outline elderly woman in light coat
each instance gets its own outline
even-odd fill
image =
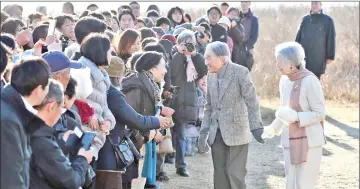
[[[276,113],[276,118],[271,125],[264,128],[263,138],[270,138],[276,135],[281,135],[281,141],[284,154],[286,181],[286,189],[314,189],[319,175],[322,152],[322,146],[326,144],[323,127],[323,122],[325,118],[325,102],[323,93],[320,82],[314,74],[306,69],[304,60],[305,56],[302,46],[296,42],[289,42],[278,45],[275,50],[275,54],[277,61],[277,65],[282,75],[279,85],[280,95],[280,101],[281,107]]]

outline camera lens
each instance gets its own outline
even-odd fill
[[[186,46],[187,51],[189,52],[193,52],[195,48],[195,46],[191,43],[187,43]]]

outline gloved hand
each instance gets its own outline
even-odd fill
[[[210,148],[208,144],[207,139],[205,136],[201,135],[200,136],[198,140],[198,147],[199,153],[202,153],[200,154],[208,152],[210,149]]]
[[[299,119],[298,112],[289,107],[281,107],[280,109],[276,111],[276,118],[277,118],[284,122],[288,125],[289,123],[293,123],[294,122],[299,121]]]
[[[271,126],[267,126],[263,128],[265,129],[264,130],[262,134],[261,133],[261,138],[264,139],[269,138],[273,138],[275,136],[275,132],[273,128]]]
[[[266,143],[265,142],[262,138],[261,136],[264,131],[264,129],[262,128],[258,128],[260,129],[256,129],[251,131],[254,137],[258,142],[264,144],[262,143]]]

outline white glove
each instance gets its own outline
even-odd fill
[[[276,118],[280,119],[282,121],[287,125],[294,122],[299,121],[299,119],[298,112],[289,107],[281,107],[280,109],[276,111]]]
[[[270,126],[266,126],[266,128],[265,126],[262,134],[261,137],[263,139],[269,138],[273,138],[275,136],[275,132],[273,128]]]

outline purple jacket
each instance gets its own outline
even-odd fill
[[[245,30],[245,36],[246,46],[248,50],[251,49],[253,49],[256,42],[257,41],[259,32],[258,19],[256,16],[255,17],[249,8],[249,11],[246,13],[245,14],[241,12],[240,14],[241,22]]]

